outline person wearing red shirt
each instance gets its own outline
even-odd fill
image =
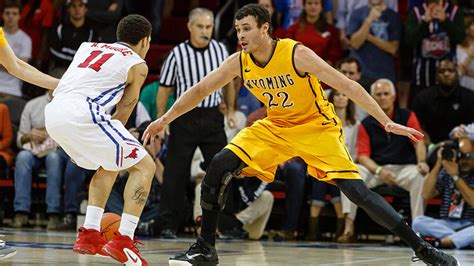
[[[342,50],[339,37],[339,34],[336,28],[331,25],[327,24],[323,10],[323,0],[304,0],[304,8],[298,21],[289,27],[285,37],[293,39],[302,43],[306,46],[311,49],[323,59],[333,66],[342,56]]]
[[[428,173],[429,168],[426,162],[426,147],[424,139],[416,143],[408,139],[400,138],[394,134],[386,133],[383,128],[373,117],[369,116],[363,120],[359,128],[359,132],[357,142],[357,156],[359,164],[357,165],[362,178],[369,188],[373,188],[384,184],[391,185],[397,185],[410,193],[410,200],[412,219],[416,217],[424,214],[424,203],[421,195],[421,191],[423,184],[423,176]],[[393,121],[416,129],[421,131],[420,125],[413,111],[405,109],[396,108],[395,103],[396,94],[394,84],[388,79],[379,79],[372,84],[371,89],[371,94],[382,109]],[[347,214],[348,219],[355,220],[357,206],[346,201],[344,205],[343,212]],[[349,239],[354,239],[354,236],[345,236]],[[347,198],[342,197],[342,201],[347,200]],[[347,231],[354,232],[354,230],[346,230]]]
[[[45,54],[47,51],[47,38],[49,30],[53,27],[56,13],[53,4],[53,0],[29,0],[26,5],[24,5],[21,15],[20,22],[20,28],[28,34],[32,40],[32,51],[33,65],[37,67],[41,67]]]

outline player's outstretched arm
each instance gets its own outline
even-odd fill
[[[178,117],[194,108],[208,96],[215,91],[221,88],[233,80],[236,76],[240,75],[240,53],[235,53],[229,57],[216,69],[211,72],[199,82],[193,86],[177,99],[177,100],[170,109],[170,110],[161,117],[150,124],[144,132],[143,136],[144,146],[149,140],[154,141],[154,139],[167,125]]]
[[[38,86],[48,89],[53,90],[57,87],[59,80],[43,73],[38,70],[32,66],[16,57],[12,50],[8,44],[7,44],[0,47],[0,62],[7,70],[10,74],[20,79]]]
[[[349,79],[341,73],[329,65],[311,50],[303,45],[299,45],[296,49],[294,59],[295,67],[300,74],[309,73],[318,77],[319,79],[333,88],[339,90],[360,106],[381,123],[387,131],[395,134],[407,136],[414,141],[418,141],[417,137],[421,138],[423,134],[414,129],[394,123],[383,111],[373,98],[369,95],[361,85],[356,82]]]
[[[145,63],[141,63],[134,66],[129,70],[127,81],[127,85],[125,89],[122,97],[116,106],[116,112],[112,115],[112,119],[116,119],[120,121],[125,125],[139,100],[139,96],[141,88],[147,76],[148,72],[148,68]]]

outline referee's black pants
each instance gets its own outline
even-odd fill
[[[163,185],[161,190],[160,211],[160,222],[162,230],[170,230],[176,233],[183,217],[184,210],[186,189],[189,183],[190,175],[190,168],[193,156],[197,147],[201,149],[204,159],[204,168],[207,168],[215,154],[225,147],[227,140],[224,129],[224,117],[217,107],[211,108],[196,108],[178,118],[170,124],[170,135],[168,143],[168,151],[165,165]]]

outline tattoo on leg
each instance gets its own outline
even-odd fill
[[[147,198],[148,195],[143,186],[139,186],[135,188],[135,191],[133,197],[132,195],[132,200],[134,200],[137,205],[145,205]]]

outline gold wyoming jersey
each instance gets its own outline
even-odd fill
[[[4,35],[3,29],[4,28],[0,27],[0,47],[1,47],[7,44],[7,41]]]
[[[325,93],[316,77],[310,74],[300,76],[296,71],[293,59],[294,52],[296,47],[299,43],[290,39],[281,39],[277,41],[276,46],[269,62],[264,66],[260,66],[256,64],[251,54],[241,52],[240,56],[241,62],[241,73],[244,84],[249,91],[262,102],[264,103],[267,109],[267,118],[277,126],[286,127],[303,124],[321,117],[321,116],[330,121],[335,115],[332,105],[327,100]]]

